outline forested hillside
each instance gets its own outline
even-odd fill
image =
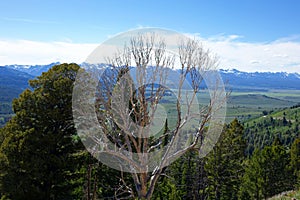
[[[276,137],[282,143],[286,146],[290,146],[297,137],[299,137],[300,131],[300,106],[296,105],[289,108],[274,112],[275,111],[263,111],[263,116],[248,121],[244,123],[245,125],[245,138],[248,142],[247,153],[251,155],[255,148],[262,148],[266,145],[271,145]]]
[[[13,114],[12,110],[11,103],[13,99],[18,97],[21,92],[25,89],[28,88],[28,81],[34,77],[30,75],[30,74],[13,69],[2,67],[0,67],[0,127],[1,127],[10,119]]]

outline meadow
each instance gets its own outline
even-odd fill
[[[264,92],[259,91],[243,92],[237,92],[235,91],[231,92],[228,98],[227,103],[226,122],[229,123],[235,118],[243,122],[262,116],[271,112],[276,112],[289,107],[296,105],[300,103],[300,90],[271,90]],[[169,123],[171,127],[175,126],[176,122],[176,96],[164,96],[163,99],[162,104],[167,111]],[[210,98],[208,92],[203,92],[198,95],[198,103],[203,106],[208,104]]]

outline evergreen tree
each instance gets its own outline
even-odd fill
[[[73,138],[76,134],[72,118],[72,109],[71,104],[73,83],[79,66],[75,64],[63,64],[54,67],[34,80],[30,81],[30,85],[33,90],[28,89],[23,92],[18,99],[13,100],[13,107],[15,115],[11,120],[3,129],[5,138],[1,145],[2,161],[1,167],[1,192],[11,199],[72,199],[70,185],[68,181],[74,171],[73,159],[72,155],[78,148],[82,148],[81,143],[74,141]]]
[[[263,182],[262,177],[258,174],[261,174],[260,158],[261,160],[259,149],[255,149],[251,158],[251,159],[245,161],[246,166],[245,171],[245,173],[243,177],[241,187],[239,193],[239,199],[246,200],[254,199],[258,200],[263,198],[262,195],[262,190],[261,190]]]
[[[167,175],[174,179],[171,179],[174,184],[176,188],[176,194],[183,199],[198,199],[196,200],[206,199],[207,195],[206,196],[207,179],[204,168],[205,162],[205,158],[199,158],[197,151],[190,151],[184,155],[170,166],[167,171]]]
[[[300,183],[300,138],[298,138],[293,142],[290,153],[291,159],[291,167],[293,172],[294,178],[294,182],[293,180],[294,187],[299,187]]]
[[[30,81],[30,85],[33,90],[25,90],[13,103],[15,115],[0,132],[0,198],[17,199],[85,199],[89,200],[98,198],[105,199],[109,199],[120,198],[125,195],[126,188],[121,180],[125,180],[128,185],[132,184],[131,178],[130,174],[123,174],[100,163],[87,152],[76,133],[73,122],[72,107],[72,99],[73,85],[79,66],[75,64],[61,64],[52,68],[41,76],[34,80]],[[119,196],[118,191],[124,192]]]
[[[290,160],[289,155],[284,147],[280,142],[279,139],[275,139],[274,143],[270,146],[265,146],[261,151],[256,149],[252,157],[248,162],[243,180],[242,188],[240,192],[241,199],[265,199],[274,195],[290,189],[292,189],[291,178],[290,180],[291,175],[290,171],[288,167]]]
[[[75,64],[63,64],[54,67],[36,79],[29,82],[34,91],[28,89],[23,92],[18,99],[13,100],[13,107],[15,114],[11,121],[7,123],[3,130],[5,138],[1,146],[1,153],[5,155],[5,162],[1,169],[4,173],[1,174],[1,190],[5,192],[8,197],[14,199],[66,199],[71,198],[69,185],[65,180],[74,169],[72,159],[70,155],[76,151],[76,146],[81,145],[73,141],[75,130],[73,123],[71,102],[72,96],[72,88],[79,66]]]
[[[237,199],[238,190],[241,183],[241,178],[243,175],[243,165],[244,155],[246,144],[243,138],[243,127],[236,118],[225,128],[220,137],[219,141],[214,148],[212,152],[208,155],[207,159],[207,163],[205,166],[206,171],[208,175],[209,189],[209,199]]]

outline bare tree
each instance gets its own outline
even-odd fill
[[[114,57],[107,58],[107,66],[95,71],[89,69],[89,74],[79,75],[78,86],[73,86],[80,95],[73,97],[73,104],[77,109],[73,109],[75,120],[78,128],[86,127],[81,133],[86,143],[89,151],[103,162],[117,169],[131,173],[134,181],[136,193],[124,183],[121,193],[128,193],[130,198],[135,197],[142,199],[151,199],[156,183],[166,167],[183,154],[192,149],[198,149],[200,155],[205,155],[215,143],[219,133],[211,136],[211,132],[219,132],[223,125],[221,119],[220,126],[209,127],[210,131],[205,129],[214,121],[214,126],[222,116],[215,116],[218,110],[223,108],[226,97],[222,88],[221,80],[216,74],[217,59],[208,51],[203,48],[200,42],[190,39],[182,41],[179,45],[177,55],[169,52],[164,41],[158,39],[153,35],[141,35],[131,38],[129,46],[125,45],[123,51],[116,53]],[[162,107],[166,92],[174,94],[175,101],[174,106],[176,110],[171,117],[175,117],[176,123],[164,134],[159,128],[164,126],[166,112]],[[210,90],[210,101],[205,105],[199,103],[199,95],[203,86],[203,79]],[[86,113],[96,113],[96,121],[90,116]],[[181,65],[177,72],[173,70],[177,65]],[[95,102],[92,107],[90,103],[91,98]],[[94,77],[91,82],[87,81],[90,77]],[[98,87],[90,87],[91,83]],[[84,120],[82,116],[88,116]]]

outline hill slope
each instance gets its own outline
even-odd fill
[[[300,132],[300,106],[293,106],[293,107],[281,110],[281,111],[266,113],[266,115],[250,120],[244,123],[245,129],[245,137],[249,145],[247,150],[250,155],[255,147],[261,148],[265,145],[271,145],[275,138],[279,138],[282,143],[288,146],[293,142],[295,138],[299,136]]]
[[[24,89],[28,88],[28,82],[29,80],[34,78],[34,76],[30,75],[30,74],[13,69],[8,68],[4,67],[0,67],[0,101],[10,101],[14,98],[18,96]]]
[[[14,98],[18,97],[21,92],[25,89],[29,87],[28,85],[28,81],[33,78],[35,78],[33,76],[28,74],[28,73],[18,71],[18,70],[2,67],[0,67],[0,127],[4,125],[11,117],[13,114],[11,106],[11,103]]]

